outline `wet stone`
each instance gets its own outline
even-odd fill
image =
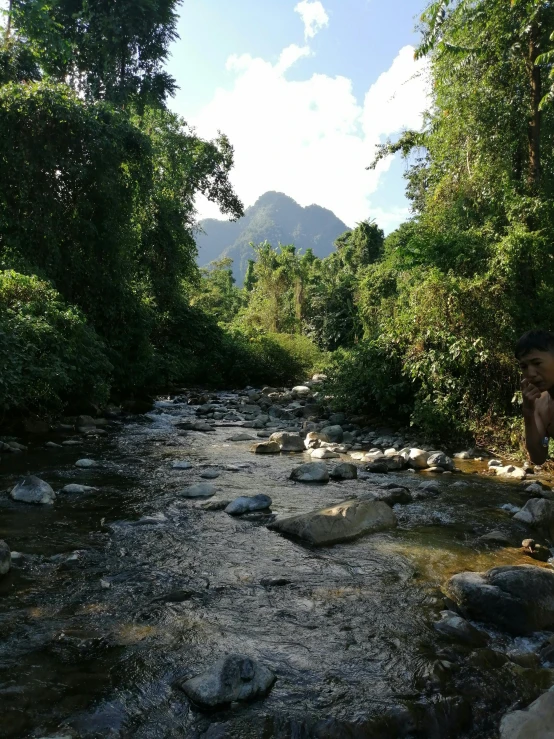
[[[554,735],[554,688],[545,693],[523,710],[514,711],[505,715],[501,722],[500,729],[500,739],[551,739]]]
[[[434,629],[442,635],[468,645],[473,646],[484,646],[488,641],[487,635],[476,628],[465,619],[451,611],[447,610],[441,612],[441,620],[433,624]]]
[[[204,673],[179,685],[192,702],[204,708],[216,709],[236,701],[248,701],[265,696],[269,691],[275,680],[275,676],[269,669],[246,656],[238,654],[232,654],[220,660],[210,669]]]
[[[256,454],[275,454],[280,453],[281,449],[278,443],[269,441],[270,442],[263,442],[255,444],[250,448],[250,451]]]
[[[53,504],[56,496],[54,491],[48,483],[35,476],[27,476],[11,490],[10,494],[13,500],[33,504],[44,504],[48,505]]]
[[[232,516],[241,515],[245,513],[264,510],[268,509],[272,505],[272,500],[269,496],[262,494],[254,496],[242,496],[237,498],[233,501],[225,508],[225,512]]]
[[[514,545],[510,537],[501,531],[497,530],[493,530],[477,538],[476,544],[485,546],[489,546],[510,547]]]
[[[290,475],[290,479],[300,482],[319,482],[324,483],[329,481],[329,473],[324,462],[313,462],[311,463],[303,464],[293,470]]]
[[[80,494],[95,491],[98,489],[95,487],[77,484],[69,484],[64,486],[61,490],[61,492],[66,493]]]
[[[90,459],[86,458],[82,458],[84,459],[79,459],[75,464],[76,467],[83,468],[94,468],[99,466],[99,462],[95,460]]]
[[[245,433],[239,433],[228,438],[227,441],[235,442],[248,441],[255,441],[255,439],[252,435]]]
[[[11,567],[11,554],[10,549],[8,545],[4,540],[0,540],[0,576],[6,575],[9,571]]]
[[[212,500],[214,501],[209,501],[205,503],[201,504],[201,508],[208,511],[220,511],[225,510],[231,501],[227,500]]]
[[[176,461],[172,463],[172,467],[173,469],[182,470],[187,470],[193,468],[193,466],[191,462],[182,460],[183,461]]]
[[[340,458],[340,454],[337,453],[327,448],[321,447],[312,451],[310,456],[314,459],[327,459]]]
[[[205,479],[217,479],[220,475],[221,473],[217,470],[206,470],[200,474],[200,478],[201,477]]]
[[[209,483],[197,483],[187,487],[178,494],[182,497],[189,498],[193,498],[212,497],[216,492],[216,485]]]
[[[348,463],[342,463],[335,466],[329,473],[330,477],[335,480],[350,480],[357,479],[358,471],[357,467],[355,465]]]

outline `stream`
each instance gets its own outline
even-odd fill
[[[447,604],[441,587],[450,576],[464,570],[481,571],[504,564],[536,564],[518,546],[530,531],[501,506],[523,506],[523,484],[480,475],[485,463],[457,460],[457,474],[436,476],[442,492],[437,497],[394,507],[398,528],[329,547],[314,548],[266,529],[273,517],[303,513],[347,500],[381,483],[393,481],[414,490],[425,477],[422,473],[396,472],[319,485],[291,482],[289,474],[308,454],[253,455],[250,442],[227,441],[241,423],[217,420],[211,433],[181,430],[176,424],[195,418],[195,408],[179,398],[158,400],[149,414],[111,423],[106,436],[85,436],[67,430],[22,440],[30,446],[26,452],[0,456],[0,535],[15,553],[10,573],[0,579],[0,737],[107,737],[225,739],[351,739],[401,737],[495,739],[503,713],[533,700],[551,685],[554,671],[539,666],[523,667],[505,657],[510,650],[531,653],[548,634],[517,638],[488,627],[489,646],[477,649],[448,641],[432,627]],[[178,686],[229,653],[246,654],[270,668],[278,678],[266,698],[208,713],[197,709]],[[234,517],[178,495],[187,484],[202,481],[207,470],[220,471],[214,501],[264,493],[272,498],[271,510]],[[57,491],[70,482],[97,487],[86,494],[59,493],[53,506],[33,506],[12,501],[7,492],[28,473],[44,479]],[[476,538],[494,529],[504,531],[517,545],[491,549],[476,547]],[[98,468],[78,469],[74,463],[83,457],[100,461]],[[81,445],[45,448],[48,439],[58,443],[75,437]],[[173,461],[190,460],[191,470],[172,469]],[[238,395],[219,393],[220,403],[237,402]]]

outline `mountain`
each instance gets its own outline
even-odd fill
[[[244,217],[235,222],[207,219],[201,221],[200,225],[204,232],[197,235],[198,260],[199,266],[205,266],[210,262],[223,257],[233,258],[233,272],[238,284],[242,284],[248,261],[254,254],[249,242],[257,244],[266,240],[275,246],[279,244],[293,244],[304,252],[310,247],[317,256],[323,258],[333,251],[333,243],[337,237],[350,228],[331,211],[316,205],[303,207],[290,197],[282,193],[270,191],[259,197],[255,204],[247,208]]]

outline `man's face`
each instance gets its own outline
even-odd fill
[[[542,351],[533,350],[519,359],[519,363],[523,374],[523,378],[527,380],[543,392],[554,389],[554,354]]]

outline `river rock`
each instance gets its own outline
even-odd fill
[[[70,439],[62,441],[62,446],[73,446],[82,445],[82,441],[73,439]]]
[[[225,509],[232,501],[226,500],[213,500],[211,501],[207,501],[206,503],[202,503],[200,507],[205,510],[212,511],[220,511]]]
[[[173,469],[182,470],[187,470],[192,468],[194,466],[188,461],[176,461],[172,463],[172,467]]]
[[[304,452],[305,448],[304,441],[299,434],[294,434],[283,432],[275,432],[269,437],[269,441],[279,444],[280,450],[283,452]]]
[[[514,519],[534,527],[544,529],[550,537],[554,538],[554,502],[541,498],[530,498],[526,503],[524,507],[514,515]]]
[[[443,470],[447,470],[451,471],[454,469],[454,465],[452,459],[442,452],[431,452],[431,453],[427,460],[427,465],[430,467],[439,467]]]
[[[321,442],[325,442],[329,443],[330,439],[327,435],[320,432],[310,431],[306,436],[304,442],[306,449],[315,449],[320,447]]]
[[[99,466],[99,463],[95,460],[85,458],[78,460],[75,464],[76,467],[83,468],[94,468]]]
[[[546,562],[553,556],[549,548],[541,544],[530,538],[527,539],[523,540],[521,545],[524,553],[536,560]]]
[[[227,705],[236,701],[246,701],[265,696],[269,691],[275,680],[275,676],[269,669],[246,656],[238,654],[232,654],[220,660],[209,670],[204,673],[181,684],[181,688],[194,703],[202,707],[212,709]]]
[[[549,570],[530,565],[496,567],[486,572],[463,572],[452,577],[447,586],[447,592],[470,617],[491,623],[514,634],[524,634],[539,630],[554,628],[554,571]]]
[[[422,449],[416,448],[411,448],[408,453],[407,461],[410,467],[414,469],[425,469],[428,465],[429,452]]]
[[[321,434],[327,436],[330,442],[341,443],[343,440],[343,435],[344,433],[342,427],[339,425],[331,425],[325,427],[321,430]]]
[[[554,687],[542,695],[525,709],[508,713],[503,717],[500,727],[500,739],[554,739]]]
[[[435,497],[440,494],[440,487],[438,483],[433,481],[428,481],[420,484],[413,494],[413,500],[424,500],[433,497]]]
[[[304,397],[310,394],[311,390],[308,386],[304,386],[300,385],[301,386],[296,386],[292,388],[292,393],[299,396]]]
[[[456,640],[471,646],[481,647],[486,645],[488,641],[487,635],[476,628],[465,619],[450,610],[441,611],[441,620],[433,624],[434,629],[442,635]]]
[[[375,500],[379,500],[384,502],[391,506],[398,504],[407,504],[412,502],[412,495],[408,489],[400,486],[379,490],[375,495]]]
[[[200,476],[201,477],[205,479],[216,479],[221,475],[220,471],[213,469],[208,469],[201,473]]]
[[[346,422],[346,414],[341,412],[337,412],[330,415],[328,419],[328,422],[330,426],[336,425],[340,425]]]
[[[328,508],[277,520],[268,525],[269,529],[296,537],[316,546],[324,546],[354,539],[366,534],[374,533],[395,527],[397,523],[396,518],[390,506],[380,501],[370,501],[350,500]]]
[[[227,441],[235,442],[248,441],[255,441],[255,437],[252,436],[246,433],[240,433],[238,434],[228,438]]]
[[[58,444],[52,441],[49,441],[45,443],[45,448],[54,449],[59,449],[63,448],[61,444]]]
[[[8,545],[4,540],[0,540],[0,577],[8,573],[10,569],[11,565],[11,554],[10,549]]]
[[[340,454],[337,453],[325,447],[321,447],[316,449],[312,450],[310,456],[315,459],[327,459],[340,458]]]
[[[526,479],[527,475],[526,471],[524,469],[517,467],[513,465],[508,465],[504,466],[494,466],[490,468],[492,470],[499,476],[509,477],[515,479],[522,480]]]
[[[255,496],[242,496],[235,499],[225,508],[225,512],[234,516],[249,512],[264,510],[268,509],[272,503],[272,499],[268,496],[264,494],[259,494]]]
[[[200,482],[189,486],[179,493],[180,496],[188,498],[205,498],[213,496],[216,491],[216,486],[211,483]]]
[[[352,464],[348,463],[342,463],[337,465],[331,470],[329,474],[332,479],[337,480],[348,480],[357,479],[357,473],[358,471],[356,466]]]
[[[481,536],[476,540],[476,544],[480,544],[486,546],[497,546],[510,547],[514,545],[511,538],[501,531],[497,530],[494,530]]]
[[[301,482],[329,482],[329,474],[326,465],[322,462],[313,462],[301,465],[293,470],[290,475],[290,479]]]
[[[264,442],[257,443],[251,446],[249,451],[257,454],[275,454],[281,452],[280,446],[277,442],[270,441]]]
[[[66,493],[80,494],[98,490],[95,487],[77,484],[66,484],[61,490],[61,492]]]
[[[10,495],[14,500],[27,503],[38,504],[53,504],[55,499],[55,492],[48,483],[35,476],[28,476],[16,485],[11,491]]]
[[[453,455],[455,460],[456,459],[464,460],[468,460],[472,459],[472,454],[468,451],[461,451],[463,452],[456,453]]]

